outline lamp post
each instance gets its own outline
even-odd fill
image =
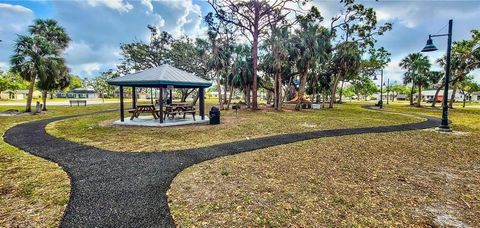
[[[422,52],[429,52],[438,50],[433,43],[432,37],[448,36],[447,47],[446,61],[445,72],[445,81],[444,94],[442,102],[442,116],[441,125],[437,128],[439,131],[448,132],[452,131],[449,126],[448,117],[448,91],[450,80],[450,69],[451,55],[452,33],[452,29],[453,21],[451,18],[449,21],[448,34],[441,34],[429,35],[426,45],[422,50]]]
[[[380,99],[379,106],[382,110],[383,106],[383,69],[384,68],[380,69],[381,74],[380,85]],[[376,75],[375,73],[374,80],[378,80],[376,76]]]
[[[389,104],[389,97],[390,89],[389,78],[387,78],[387,98],[386,96],[387,100],[387,104]]]

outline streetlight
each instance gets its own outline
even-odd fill
[[[381,75],[381,79],[379,80],[381,80],[380,85],[381,89],[380,87],[381,92],[380,90],[381,95],[380,93],[380,99],[379,106],[382,110],[383,106],[383,69],[384,68],[380,69]],[[378,80],[377,76],[376,75],[375,73],[373,80]]]
[[[390,87],[389,78],[387,78],[387,97],[386,95],[387,101],[387,106],[389,103],[389,99],[390,89],[391,91]]]
[[[443,100],[442,101],[443,105],[441,125],[437,129],[444,132],[452,132],[451,128],[449,127],[448,116],[448,89],[450,81],[450,70],[451,54],[452,34],[452,30],[453,20],[450,18],[449,23],[448,34],[443,34],[429,35],[426,45],[422,50],[422,52],[429,52],[438,50],[433,43],[432,37],[448,36],[447,47],[446,63],[445,70],[445,83]]]

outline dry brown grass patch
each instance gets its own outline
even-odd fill
[[[401,133],[373,134],[320,139],[280,146],[208,161],[186,169],[175,178],[168,193],[172,213],[178,225],[186,227],[194,226],[223,227],[250,226],[294,227],[317,226],[421,226],[457,224],[476,226],[480,225],[480,173],[478,168],[480,164],[480,150],[477,144],[471,141],[480,139],[480,134],[472,134],[473,139],[454,135],[433,135],[429,132],[419,131]]]

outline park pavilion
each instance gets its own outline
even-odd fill
[[[111,85],[119,86],[120,108],[120,119],[113,124],[124,125],[147,126],[171,126],[200,123],[205,123],[209,121],[205,114],[205,88],[211,87],[212,83],[193,74],[179,69],[167,64],[163,65],[109,80],[108,83]],[[172,90],[186,88],[193,89],[198,89],[198,111],[194,105],[188,104],[173,103],[173,97]],[[158,90],[158,99],[153,103],[153,98],[150,105],[137,104],[137,88],[149,88]],[[124,91],[125,87],[131,87],[132,91],[132,108],[125,110],[130,114],[132,114],[130,118],[125,119]],[[140,116],[143,113],[148,114]]]

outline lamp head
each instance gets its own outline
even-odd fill
[[[429,35],[429,39],[427,41],[426,45],[422,50],[421,52],[429,52],[438,50],[434,44],[433,43],[433,39],[432,41],[431,35]]]

